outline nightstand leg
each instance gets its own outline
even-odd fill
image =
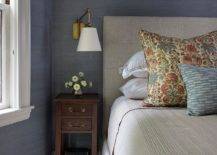
[[[90,154],[95,155],[97,155],[97,136],[98,138],[97,133],[97,105],[95,104],[93,109],[94,109],[93,113],[92,124],[92,147],[91,151],[92,153]]]
[[[56,131],[55,140],[55,155],[62,155],[62,135],[60,129],[59,132],[57,128],[56,130],[58,131]]]
[[[62,140],[61,125],[61,119],[59,113],[59,105],[58,105],[56,110],[57,110],[56,118],[55,127],[56,125],[55,130],[55,155],[62,155],[62,150],[63,152],[62,147]]]

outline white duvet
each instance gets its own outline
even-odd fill
[[[107,141],[108,145],[108,154],[121,155],[173,155],[177,154],[184,155],[217,155],[217,115],[198,117],[191,117],[185,114],[186,109],[174,108],[146,108],[142,107],[142,101],[137,101],[128,99],[124,97],[118,97],[113,105],[110,116],[108,132],[108,137]]]

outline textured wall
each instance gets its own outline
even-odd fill
[[[85,8],[90,7],[94,12],[94,24],[98,29],[102,43],[102,24],[103,16],[107,15],[118,16],[126,15],[139,16],[184,16],[217,17],[217,4],[216,0],[132,0],[72,0],[54,0],[53,11],[52,42],[53,64],[53,94],[55,95],[61,92],[67,91],[64,87],[63,83],[69,78],[72,73],[80,71],[84,71],[87,75],[88,78],[94,82],[94,87],[87,91],[94,92],[98,92],[102,95],[102,53],[76,53],[77,41],[73,41],[71,35],[71,27],[72,21],[82,14],[82,12]]]
[[[51,141],[51,136],[50,131],[51,127],[50,123],[51,115],[50,108],[51,110],[50,98],[51,90],[50,85],[51,73],[50,75],[51,68],[49,40],[49,19],[51,10],[50,5],[50,0],[32,0],[31,2],[32,24],[31,22],[32,36],[31,38],[32,42],[32,50],[31,52],[32,56],[31,77],[32,75],[31,94],[31,105],[35,105],[35,109],[32,111],[30,119],[25,121],[21,122],[8,126],[0,128],[0,154],[3,155],[49,155],[51,149],[50,145]]]

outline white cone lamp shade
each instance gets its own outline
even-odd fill
[[[102,51],[98,35],[97,30],[96,28],[90,27],[84,27],[86,28],[82,28],[81,34],[80,36],[78,45],[77,50],[79,52],[97,51]]]

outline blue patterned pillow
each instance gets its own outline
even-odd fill
[[[184,81],[187,91],[187,113],[190,115],[194,115],[198,116],[200,115],[217,114],[217,68],[210,68],[198,67],[190,65],[182,64],[183,65],[179,65],[179,67],[181,71],[182,77]]]

